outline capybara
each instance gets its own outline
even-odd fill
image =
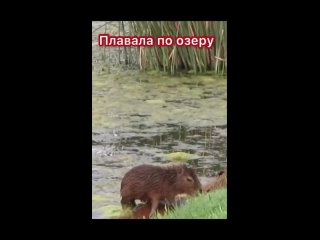
[[[194,170],[184,165],[162,166],[164,167],[149,165],[141,165],[131,169],[131,170],[126,173],[121,183],[121,197],[122,195],[121,203],[123,208],[128,207],[134,208],[136,205],[134,200],[139,200],[151,204],[151,210],[149,216],[154,215],[158,207],[160,201],[166,201],[170,203],[174,203],[176,194],[187,194],[193,196],[198,192],[202,191],[201,184]]]
[[[184,204],[186,201],[186,197],[178,197],[180,198],[176,198],[174,203],[167,202],[163,201],[160,201],[156,211],[157,211],[158,214],[163,215],[165,214],[167,210],[174,210],[176,206],[180,206]],[[143,204],[141,203],[134,208],[132,213],[132,217],[135,219],[149,219],[150,213],[151,213],[151,209],[152,207],[150,202],[146,203],[148,204]]]
[[[220,188],[227,187],[227,169],[223,169],[225,170],[219,172],[217,177],[212,178],[209,182],[203,185],[202,190],[203,192],[207,192],[215,190]]]
[[[151,211],[151,203],[149,202],[147,203],[141,203],[136,206],[132,211],[127,211],[123,212],[120,216],[114,217],[112,218],[115,219],[149,219],[149,218]],[[160,202],[157,209],[157,213],[163,216],[166,211],[166,209],[172,209],[174,208],[170,205],[171,206],[165,206],[167,205],[162,202]]]
[[[139,204],[138,207],[137,205],[133,211],[133,218],[136,219],[149,219],[150,215],[151,216],[152,205],[150,202],[146,204]],[[166,208],[169,209],[169,208],[172,209],[171,207],[165,206],[167,205],[161,202],[158,206],[157,209],[157,213],[161,215],[164,215]]]
[[[131,211],[127,211],[123,212],[120,216],[114,217],[112,218],[117,219],[149,219],[151,211],[151,202],[146,202],[148,203],[140,203],[136,206]],[[160,201],[156,211],[157,211],[157,214],[163,215],[165,214],[167,210],[174,210],[176,206],[180,206],[186,203],[187,196],[179,196],[179,194],[176,198],[174,203],[170,203],[169,201]]]

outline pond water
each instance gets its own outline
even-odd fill
[[[209,177],[215,176],[219,170],[227,166],[227,81],[225,77],[216,77],[211,75],[201,76],[186,75],[178,77],[171,77],[154,72],[142,73],[135,71],[124,71],[113,74],[108,74],[104,71],[94,71],[92,77],[93,90],[92,95],[93,105],[92,120],[93,124],[92,141],[92,218],[109,218],[119,213],[121,208],[120,201],[120,187],[121,179],[128,170],[135,166],[145,163],[159,165],[175,162],[184,154],[186,164],[193,167],[203,183]],[[174,152],[183,152],[174,156]]]

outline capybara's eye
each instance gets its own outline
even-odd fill
[[[187,177],[187,181],[192,182],[193,182],[193,179],[191,177]]]

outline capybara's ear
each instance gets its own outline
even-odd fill
[[[224,172],[225,174],[225,170],[223,170],[219,172],[218,175],[219,176],[221,176]]]

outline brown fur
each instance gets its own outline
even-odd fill
[[[202,190],[204,192],[214,191],[215,190],[220,188],[227,187],[227,169],[224,169],[226,170],[220,172],[217,177],[212,178],[209,182],[203,185]]]
[[[135,207],[132,211],[128,212],[125,213],[120,216],[114,217],[114,219],[149,219],[149,218],[151,211],[151,203],[148,203],[146,204],[141,203]],[[166,210],[165,204],[160,203],[158,206],[157,210],[158,214],[163,215],[165,215],[164,214]]]
[[[152,205],[149,201],[148,203],[141,203],[136,206],[133,210],[128,212],[125,212],[121,215],[113,218],[116,219],[149,219],[150,214],[152,209]],[[182,197],[177,197],[174,204],[171,204],[167,202],[161,201],[158,206],[157,209],[157,214],[163,215],[165,214],[167,210],[174,210],[175,206],[179,206],[185,203],[186,199],[186,196],[180,196]]]
[[[126,173],[121,183],[121,197],[122,195],[121,203],[123,208],[128,207],[134,208],[136,205],[134,201],[138,199],[147,203],[151,208],[149,215],[153,215],[157,209],[161,200],[171,203],[175,203],[175,196],[182,193],[194,196],[197,192],[202,190],[200,181],[199,180],[193,169],[187,168],[186,165],[177,165],[166,167],[147,165],[142,165],[135,167]]]

